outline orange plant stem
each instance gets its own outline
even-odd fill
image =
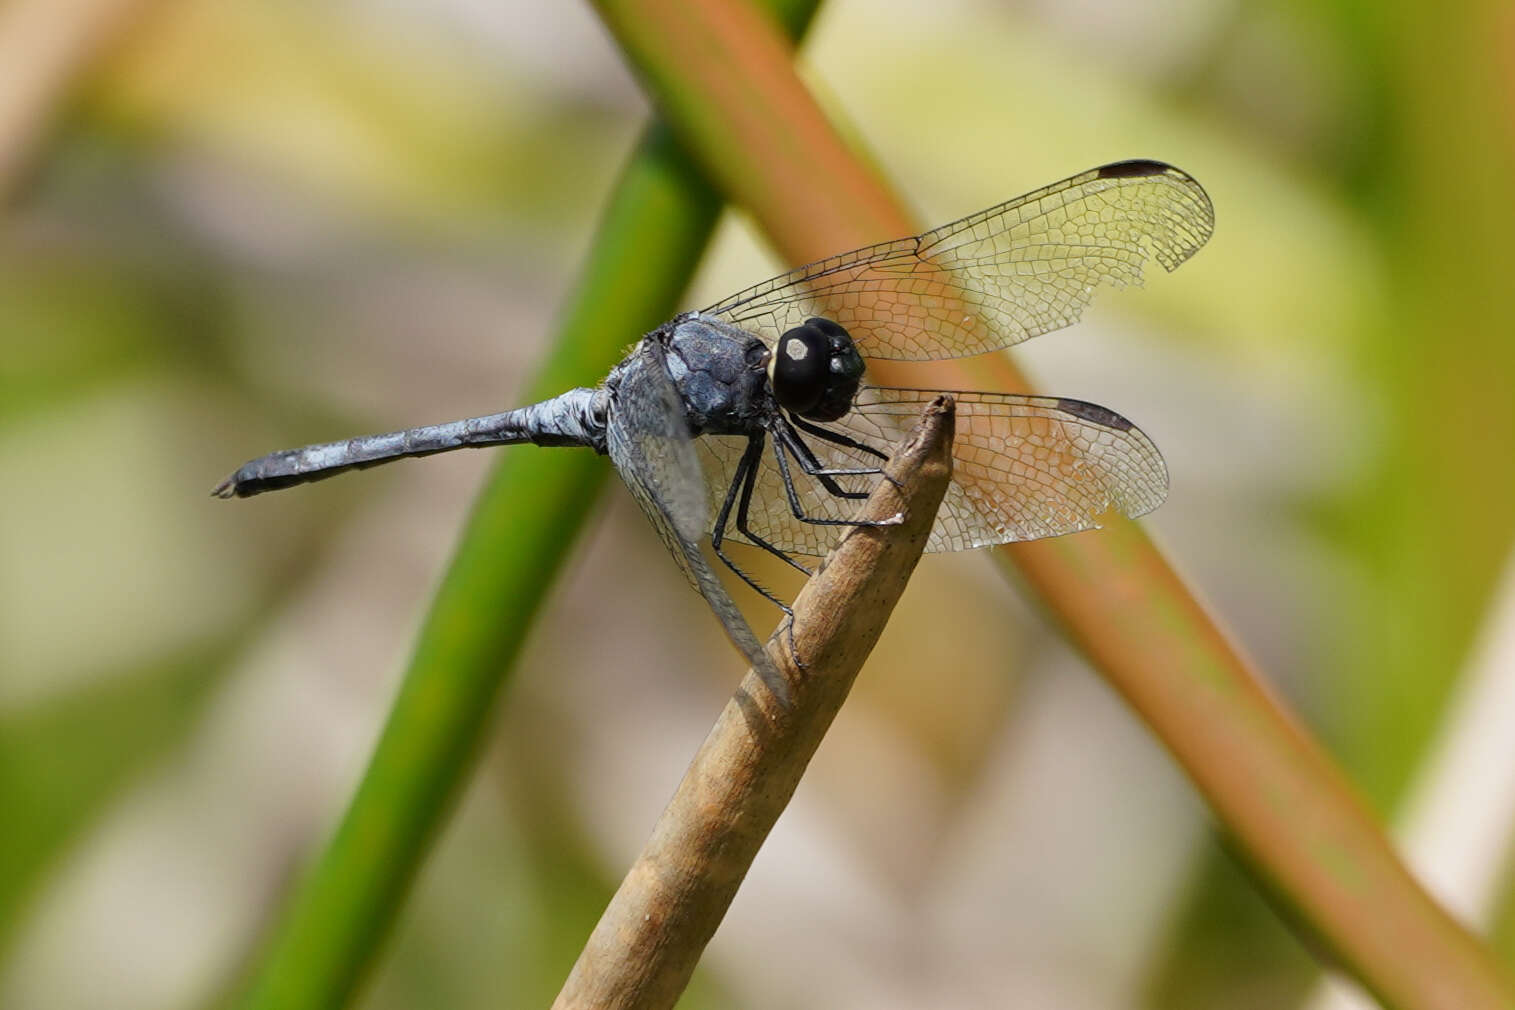
[[[1291,717],[1137,524],[1122,520],[1099,532],[1000,548],[997,556],[1019,570],[1078,647],[1152,728],[1194,782],[1251,866],[1328,952],[1389,1006],[1454,1010],[1515,1006],[1515,988],[1485,947],[1442,910],[1412,878],[1351,786],[1318,744]],[[792,48],[760,13],[737,0],[598,0],[597,7],[678,136],[729,200],[754,214],[784,258],[796,264],[919,230],[879,175],[846,146],[794,72]],[[903,385],[1026,390],[1029,385],[1002,354],[966,362],[935,363],[928,367],[875,364],[874,378]]]

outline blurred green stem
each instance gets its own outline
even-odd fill
[[[408,885],[469,769],[493,714],[494,701],[609,471],[604,460],[588,453],[520,446],[504,453],[476,506],[421,633],[413,659],[363,780],[333,839],[300,889],[254,974],[242,1006],[269,1010],[336,1007],[347,1002],[400,911]],[[670,317],[709,240],[721,208],[721,200],[661,128],[653,126],[636,149],[609,203],[576,293],[568,306],[552,355],[528,390],[526,400],[543,399],[567,388],[599,381],[633,340]],[[769,5],[795,37],[807,26],[816,4],[789,1]]]

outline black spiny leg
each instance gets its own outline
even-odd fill
[[[776,421],[771,429],[774,435],[776,448],[780,444],[789,451],[804,473],[815,478],[827,492],[836,497],[852,500],[862,500],[868,498],[868,492],[846,491],[834,480],[834,476],[868,476],[883,473],[879,468],[826,468],[821,464],[808,445],[781,417]]]
[[[888,455],[878,449],[844,434],[830,430],[810,422],[797,415],[791,415],[788,419],[799,429],[830,443],[853,449],[873,456],[881,460],[888,461]],[[899,490],[901,484],[881,468],[881,469],[858,471],[864,473],[879,473]],[[795,440],[804,447],[813,460],[813,453],[809,453],[808,446],[794,433]],[[840,473],[844,471],[826,471],[830,473]]]
[[[841,433],[835,432],[810,422],[797,415],[791,415],[789,419],[799,429],[831,443],[854,449],[871,455],[881,460],[887,461],[889,455],[875,448]]]
[[[788,439],[777,433],[783,429],[776,429],[774,448],[775,457],[793,516],[799,521],[813,525],[858,527],[899,525],[903,520],[903,514],[899,513],[887,519],[876,520],[833,519],[806,515],[801,507],[785,454],[786,448],[795,453],[797,460],[802,458],[799,454],[801,450],[786,444],[791,437],[808,453],[808,449],[791,432]],[[830,486],[826,489],[840,497],[849,498],[868,497],[865,493],[843,492],[839,487],[833,491]],[[817,472],[816,476],[824,485],[828,478]]]
[[[752,454],[752,464],[747,470],[737,507],[736,528],[754,544],[775,555],[808,577],[813,575],[813,571],[797,562],[791,555],[773,545],[750,529],[748,524],[750,504],[761,460],[762,436],[757,436],[757,447],[748,449]]]
[[[731,561],[722,549],[728,519],[739,492],[741,497],[737,518],[737,528],[757,545],[774,554],[807,575],[812,574],[787,555],[761,538],[755,536],[746,529],[747,512],[764,444],[764,436],[760,433],[749,437],[748,445],[737,467],[712,531],[712,547],[718,558],[751,588],[792,617],[792,609]]]

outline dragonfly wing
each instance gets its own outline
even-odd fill
[[[952,481],[925,550],[952,551],[1054,536],[1098,527],[1106,514],[1142,515],[1155,509],[1167,495],[1167,470],[1160,454],[1149,438],[1124,417],[1097,405],[1066,398],[975,392],[951,393],[957,402]],[[864,387],[851,411],[839,421],[822,426],[885,452],[905,435],[936,391]],[[820,556],[835,539],[835,529],[798,522],[792,515],[779,474],[770,457],[761,468],[749,513],[749,529],[784,551]],[[830,494],[816,480],[790,467],[803,510],[809,515],[845,519],[855,510],[855,503]],[[702,462],[714,485],[730,477],[741,454],[740,440],[706,437],[698,440]],[[877,466],[876,457],[801,433],[822,464],[832,469]],[[836,477],[845,490],[869,491],[877,476]],[[750,544],[750,539],[734,529],[727,536]]]
[[[1141,283],[1144,263],[1153,258],[1171,272],[1202,246],[1214,230],[1213,208],[1203,189],[1187,173],[1158,161],[1126,161],[1096,168],[918,236],[873,245],[813,263],[754,286],[704,310],[773,341],[812,315],[833,319],[847,329],[864,357],[919,360],[965,356],[1002,348],[1074,323],[1101,284],[1116,287]]]
[[[783,683],[758,639],[701,553],[700,540],[710,530],[704,481],[684,415],[683,403],[670,377],[662,348],[652,339],[644,340],[617,373],[608,420],[607,447],[611,460],[685,576],[716,613],[732,642],[771,686]]]

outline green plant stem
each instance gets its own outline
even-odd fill
[[[335,835],[299,889],[251,978],[241,1006],[283,1010],[341,1006],[351,997],[400,910],[410,881],[468,771],[493,714],[494,700],[610,469],[603,459],[587,453],[522,446],[505,453],[481,495],[421,632],[411,663],[361,784]],[[600,380],[632,340],[671,316],[716,224],[722,202],[660,127],[653,127],[635,150],[611,198],[576,293],[569,303],[552,355],[529,389],[529,400]],[[797,36],[807,25],[814,3],[774,3],[774,10]]]

